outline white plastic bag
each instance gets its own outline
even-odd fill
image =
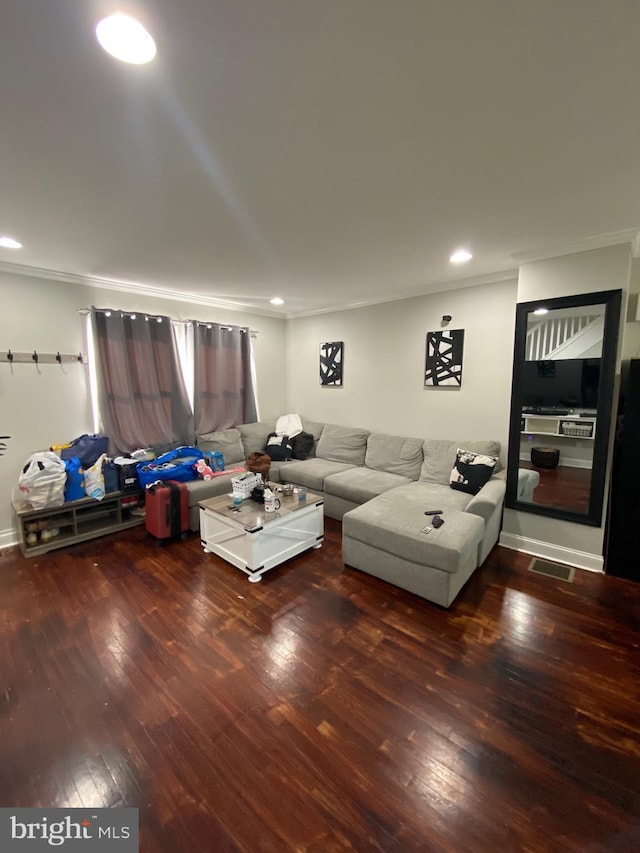
[[[86,495],[97,500],[102,500],[105,495],[105,487],[103,471],[103,465],[107,453],[103,453],[92,466],[84,470],[85,491]]]
[[[66,469],[64,461],[56,454],[50,451],[40,451],[31,455],[25,464],[19,477],[18,485],[22,498],[35,509],[47,508],[61,506],[64,502],[64,492],[66,481]]]

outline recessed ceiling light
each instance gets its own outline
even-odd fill
[[[22,248],[22,244],[18,241],[8,236],[0,236],[0,246],[6,248],[14,249],[18,249]]]
[[[547,313],[548,313],[548,309],[543,307],[537,309],[532,312],[536,315],[543,315]]]
[[[454,252],[450,257],[450,262],[454,264],[459,264],[464,263],[470,260],[473,256],[468,250],[464,249],[459,249]]]
[[[270,304],[276,305],[280,305],[284,304],[284,300],[279,297],[275,297],[270,300]]]
[[[95,30],[97,39],[106,52],[122,61],[133,64],[144,64],[150,62],[156,54],[156,46],[154,40],[145,28],[136,19],[121,13],[116,13],[101,20],[96,26]]]

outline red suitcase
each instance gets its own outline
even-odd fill
[[[184,483],[170,480],[155,484],[145,490],[145,522],[147,532],[161,542],[172,537],[181,536],[185,539],[189,526],[188,491]]]

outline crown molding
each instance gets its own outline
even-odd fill
[[[588,251],[626,243],[631,244],[634,258],[640,256],[640,230],[636,229],[627,230],[600,235],[568,244],[542,247],[512,254],[511,258],[518,263],[521,264],[545,260],[560,256]]]
[[[187,292],[177,291],[139,283],[111,279],[90,275],[82,275],[60,271],[0,261],[0,272],[38,278],[89,287],[96,289],[103,289],[143,296],[219,308],[226,310],[250,313],[278,319],[287,319],[283,313],[259,308],[252,305],[227,301],[219,298]]]
[[[160,288],[139,283],[111,279],[90,275],[84,275],[8,262],[0,261],[0,272],[33,277],[89,287],[129,293],[137,295],[183,302],[233,311],[245,312],[278,319],[289,319],[333,313],[424,296],[446,291],[487,284],[498,283],[517,278],[517,268],[484,275],[433,283],[418,291],[395,294],[383,298],[357,301],[314,310],[297,312],[280,312],[259,308],[250,304],[236,303],[217,298],[192,293]]]
[[[436,282],[418,291],[407,292],[402,294],[395,293],[391,296],[375,299],[358,301],[325,308],[307,311],[294,312],[287,315],[289,319],[293,319],[338,312],[393,302],[401,301],[469,287],[501,283],[505,281],[517,280],[518,272],[517,268],[512,268],[504,271],[461,279]]]

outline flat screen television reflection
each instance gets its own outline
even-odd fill
[[[589,359],[567,359],[548,361],[526,361],[524,365],[523,390],[523,409],[583,409],[595,412],[597,408],[600,373],[600,358]]]

